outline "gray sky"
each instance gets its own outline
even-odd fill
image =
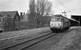
[[[53,10],[57,10],[57,7],[59,11],[64,11],[64,10],[68,12],[71,11],[72,14],[81,14],[81,0],[55,0],[53,3],[53,7],[55,7],[51,9]],[[55,2],[55,3],[54,4],[54,2]]]
[[[29,0],[0,0],[0,11],[4,11],[11,10],[18,10],[20,13],[20,11],[25,12],[29,9],[28,8]]]
[[[65,11],[63,10],[71,11],[72,14],[81,14],[81,0],[49,0],[52,1],[53,4],[52,9],[53,14],[55,11],[53,10]],[[18,10],[20,12],[26,12],[29,8],[28,9],[29,1],[30,0],[0,0],[0,11],[14,10]],[[58,8],[58,9],[57,10],[57,8]]]

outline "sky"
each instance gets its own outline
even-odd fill
[[[53,3],[53,7],[55,7],[51,9],[55,10],[60,11],[65,11],[72,14],[76,14],[80,15],[81,13],[81,0],[55,0]]]
[[[53,13],[57,12],[61,11],[59,12],[65,11],[69,12],[67,13],[76,14],[81,14],[81,0],[49,0],[52,1],[52,8],[51,12]],[[0,0],[0,11],[15,11],[16,10],[20,12],[27,12],[29,9],[29,0]]]
[[[27,12],[27,11],[29,8],[28,9],[29,1],[30,0],[0,0],[0,11],[13,11],[18,10],[20,12]]]

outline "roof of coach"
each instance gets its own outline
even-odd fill
[[[64,17],[63,15],[59,14],[57,15],[53,15],[52,18],[57,17],[65,18],[66,19],[70,20],[77,21],[77,20],[70,18]]]

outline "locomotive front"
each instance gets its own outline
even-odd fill
[[[68,30],[70,26],[70,24],[69,20],[61,15],[55,15],[51,18],[50,25],[50,29],[54,32],[62,32]]]

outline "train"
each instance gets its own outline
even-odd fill
[[[50,24],[50,28],[52,31],[53,32],[60,33],[58,32],[63,32],[69,30],[69,28],[73,25],[74,25],[75,22],[76,24],[80,22],[75,21],[77,20],[67,18],[62,15],[58,14],[59,15],[55,15],[51,17]]]

